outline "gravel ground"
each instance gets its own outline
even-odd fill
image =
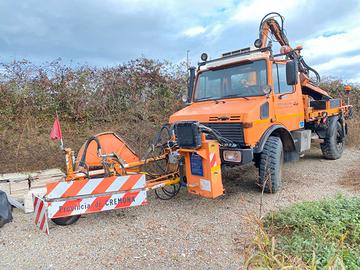
[[[220,198],[213,200],[197,197],[183,191],[172,201],[161,201],[155,198],[154,194],[150,194],[150,202],[148,206],[131,208],[84,216],[75,225],[63,227],[50,224],[50,237],[33,228],[33,214],[26,215],[15,209],[13,213],[14,221],[0,229],[0,269],[123,269],[127,268],[150,269],[242,269],[242,253],[245,242],[251,240],[255,225],[249,221],[250,217],[259,215],[261,195],[254,183],[258,172],[252,167],[227,169],[224,173],[226,194]],[[340,160],[334,161],[323,160],[319,149],[315,148],[298,162],[286,164],[283,175],[284,181],[282,191],[274,195],[263,195],[262,214],[299,201],[320,199],[342,193],[349,195],[360,194],[360,192],[341,184],[341,179],[351,170],[355,175],[360,161],[360,150],[348,149]]]

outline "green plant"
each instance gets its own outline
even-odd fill
[[[273,269],[359,269],[360,265],[360,197],[348,198],[339,196],[334,199],[330,199],[314,202],[307,202],[298,204],[278,212],[270,213],[261,224],[254,243],[254,253],[248,260],[248,265],[258,265]]]

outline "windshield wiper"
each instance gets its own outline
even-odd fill
[[[232,97],[237,98],[243,98],[247,100],[249,99],[249,98],[245,96],[241,96],[233,94],[229,95],[228,95],[221,97],[224,98],[234,98]]]
[[[195,100],[197,101],[212,100],[217,100],[221,98],[219,97],[202,97],[204,98],[199,98]]]

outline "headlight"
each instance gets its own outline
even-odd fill
[[[224,150],[223,153],[223,157],[225,161],[234,162],[236,162],[240,163],[241,161],[241,153],[240,151],[232,150]]]

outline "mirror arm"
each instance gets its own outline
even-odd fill
[[[284,96],[292,94],[296,92],[296,90],[294,90],[294,87],[292,92],[283,93],[278,96],[280,100],[281,99],[284,97]]]
[[[187,100],[186,104],[190,104],[191,103],[194,87],[195,76],[195,72],[196,68],[194,67],[190,67],[189,70],[189,78],[188,87]]]

